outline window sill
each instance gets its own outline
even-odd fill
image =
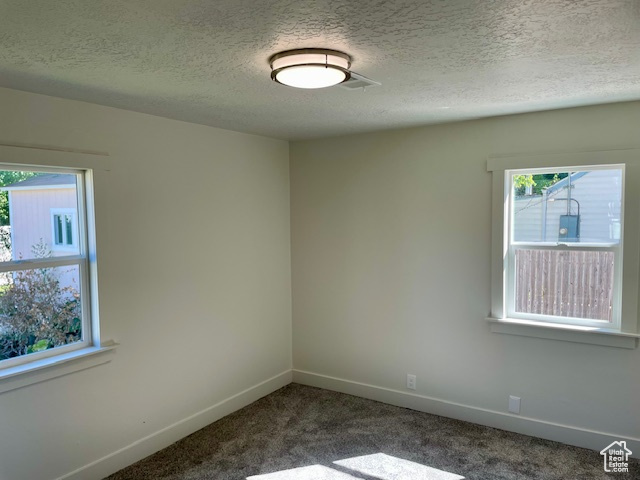
[[[0,370],[0,394],[30,385],[79,371],[110,362],[113,356],[108,353],[114,351],[118,344],[111,341],[97,347],[90,347],[55,356]]]
[[[499,319],[488,317],[492,333],[498,333],[555,340],[596,345],[620,348],[634,349],[638,347],[640,335],[598,328],[553,324],[528,320],[510,319]]]

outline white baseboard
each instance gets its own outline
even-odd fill
[[[122,448],[56,479],[57,480],[76,480],[101,479],[160,450],[231,413],[236,411],[292,382],[292,371],[288,370],[190,416],[138,440]]]
[[[600,451],[616,440],[626,440],[628,448],[633,452],[632,457],[640,458],[640,438],[627,437],[610,433],[589,430],[491,410],[460,404],[425,396],[352,381],[300,370],[293,370],[293,382],[349,394],[415,410],[527,435],[546,439],[593,450]]]

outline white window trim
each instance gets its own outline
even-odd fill
[[[79,152],[41,147],[0,145],[0,161],[4,170],[21,170],[64,173],[79,171],[84,173],[86,182],[78,188],[78,193],[81,201],[87,203],[80,210],[86,213],[76,217],[80,224],[78,230],[87,232],[82,240],[87,253],[85,260],[88,273],[82,278],[86,302],[84,311],[90,312],[90,334],[85,337],[84,342],[76,344],[78,349],[63,352],[59,349],[52,349],[25,356],[29,361],[18,365],[1,365],[0,370],[0,393],[109,362],[112,356],[101,354],[115,350],[117,343],[110,340],[101,341],[99,321],[98,286],[95,225],[94,182],[95,173],[102,176],[109,172],[108,166],[103,163],[108,154],[97,152]],[[74,255],[55,258],[71,260]]]
[[[105,354],[114,351],[118,344],[110,341],[100,346],[91,346],[48,357],[0,370],[0,394],[30,385],[48,380],[110,362],[113,356]]]
[[[636,348],[640,338],[638,324],[638,306],[640,259],[640,157],[640,149],[622,149],[620,150],[490,157],[487,162],[487,170],[492,173],[492,233],[491,256],[491,312],[488,318],[493,332],[550,339],[628,348]],[[623,281],[622,289],[617,289],[621,297],[620,327],[615,329],[592,326],[576,326],[523,319],[509,318],[507,314],[507,280],[506,258],[509,253],[508,236],[505,219],[509,213],[509,192],[505,186],[505,175],[507,171],[543,168],[574,167],[588,167],[618,164],[625,165],[625,180],[623,208],[624,231],[622,237],[625,247],[621,273]],[[612,337],[618,338],[612,342]]]
[[[78,240],[77,238],[79,234],[77,217],[77,213],[76,209],[70,208],[51,208],[50,210],[52,238],[52,250],[57,251],[73,251],[78,249]],[[65,244],[67,243],[60,244],[56,244],[56,233],[55,216],[71,215],[72,221],[72,244]],[[63,227],[63,236],[66,240],[66,228]],[[72,187],[76,189],[76,186]]]

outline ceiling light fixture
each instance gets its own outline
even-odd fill
[[[327,49],[309,48],[284,51],[273,55],[269,60],[272,69],[271,76],[272,80],[282,84],[297,88],[312,89],[328,87],[342,83],[350,79],[351,75],[349,69],[351,65],[351,60],[350,56],[342,52]]]

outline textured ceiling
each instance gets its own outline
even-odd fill
[[[640,99],[640,0],[627,0],[263,0],[1,0],[0,5],[0,86],[91,102],[228,129],[292,139],[368,131],[562,107]],[[352,91],[336,87],[312,91],[297,90],[270,82],[268,56],[283,49],[320,46],[345,51],[353,56],[353,70],[383,83],[381,87]]]

